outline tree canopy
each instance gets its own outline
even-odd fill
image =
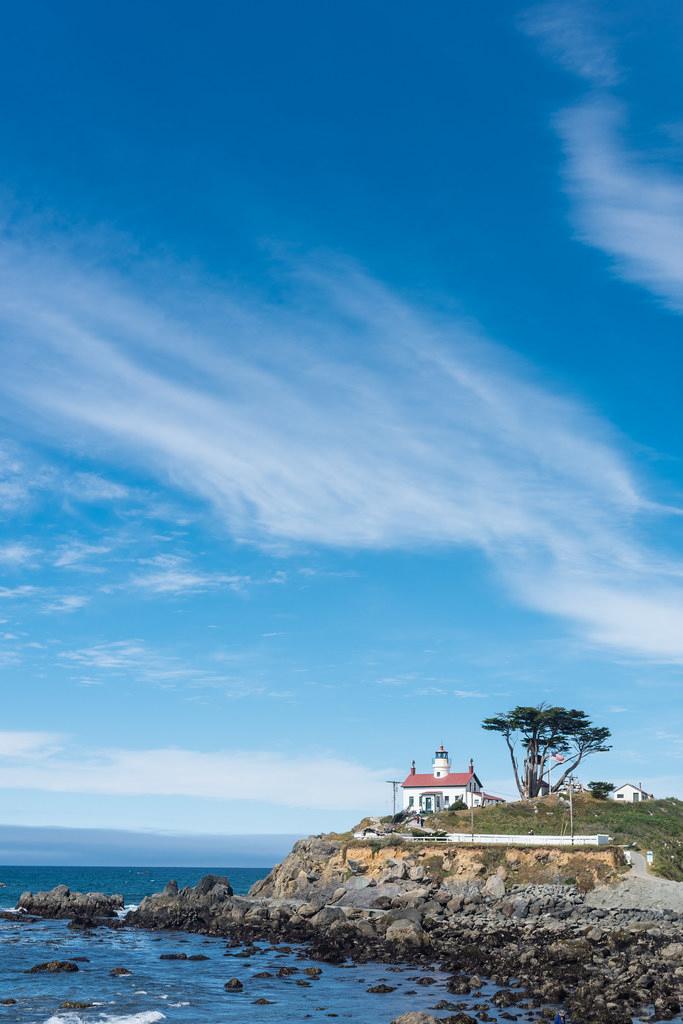
[[[549,787],[551,792],[556,792],[589,754],[610,750],[610,729],[593,724],[584,711],[541,704],[536,706],[518,706],[510,711],[487,718],[482,723],[484,730],[500,733],[505,740],[511,760],[515,783],[522,799],[534,797],[543,792],[543,781],[547,774],[549,780],[553,762],[552,755],[558,755],[554,763],[563,765],[558,778],[553,779]],[[520,767],[519,759],[520,751],[524,752],[524,759]]]
[[[615,790],[614,784],[606,781],[592,781],[588,783],[588,790],[594,798],[603,800],[608,799],[609,795]]]

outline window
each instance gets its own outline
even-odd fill
[[[448,806],[450,801],[450,798],[447,794],[444,798],[444,802],[446,806]]]
[[[617,793],[616,796],[617,799],[624,799],[624,794],[622,793]]]
[[[438,770],[435,774],[436,777],[440,777],[441,774]]]
[[[640,799],[640,794],[637,792],[636,791],[633,795],[633,802],[638,802]]]
[[[414,805],[414,796],[410,796],[408,802],[408,807],[413,807]]]

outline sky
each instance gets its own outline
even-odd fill
[[[638,3],[452,4],[362,3],[120,3],[112,10],[72,0],[57,5],[29,1],[6,10],[0,44],[0,654],[0,823],[20,827],[118,829],[203,834],[301,834],[343,828],[392,806],[389,780],[404,778],[413,757],[427,771],[434,748],[444,742],[458,771],[472,758],[488,791],[514,797],[505,747],[480,721],[519,703],[577,706],[613,732],[613,750],[581,768],[581,778],[639,782],[659,796],[683,795],[683,402],[683,111],[680,104],[683,8],[666,0],[653,12]]]

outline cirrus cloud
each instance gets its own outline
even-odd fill
[[[138,466],[166,484],[211,506],[235,539],[268,548],[325,547],[364,549],[475,547],[486,554],[511,594],[524,605],[564,619],[592,643],[642,656],[683,661],[683,566],[679,557],[660,548],[656,527],[671,512],[645,492],[615,431],[581,405],[533,381],[531,372],[463,321],[409,303],[353,267],[333,262],[294,266],[289,298],[280,305],[196,286],[179,310],[168,278],[157,285],[154,302],[141,298],[135,283],[84,268],[53,245],[49,256],[33,244],[0,239],[0,321],[6,328],[3,387],[8,413],[67,443],[85,429],[106,463]],[[242,585],[242,578],[196,570],[177,560],[138,571],[131,584],[161,594]],[[643,616],[633,616],[627,594],[639,602]]]

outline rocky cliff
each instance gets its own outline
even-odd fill
[[[529,884],[571,885],[584,892],[618,878],[625,865],[622,850],[613,847],[576,850],[556,847],[526,848],[491,846],[464,846],[400,842],[339,842],[322,837],[302,840],[296,843],[288,857],[250,891],[253,896],[285,899],[325,894],[330,897],[338,887],[346,887],[345,902],[351,902],[350,893],[365,893],[360,901],[364,906],[384,897],[393,898],[400,892],[415,890],[419,896],[421,889],[448,881],[458,882],[479,881],[484,883],[493,876],[502,881],[504,887]]]

